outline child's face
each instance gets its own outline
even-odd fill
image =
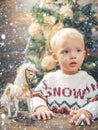
[[[85,56],[84,43],[82,41],[70,38],[66,38],[64,39],[59,41],[59,42],[56,54],[58,62],[59,62],[62,72],[66,74],[73,74],[77,73],[83,62]]]

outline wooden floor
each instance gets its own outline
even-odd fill
[[[19,113],[17,118],[15,119],[8,119],[7,117],[7,113],[4,112],[4,110],[0,110],[0,130],[98,130],[98,121],[94,121],[91,125],[92,126],[78,126],[72,125],[68,123],[69,119],[69,117],[65,115],[61,114],[55,114],[55,117],[53,119],[46,121],[31,121],[31,120],[28,115],[28,112],[21,112]]]

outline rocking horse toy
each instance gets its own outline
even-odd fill
[[[34,64],[29,63],[25,63],[19,67],[15,80],[13,84],[11,83],[7,84],[3,94],[1,97],[0,102],[1,100],[1,105],[5,106],[7,108],[8,112],[8,116],[9,118],[13,116],[12,115],[11,109],[12,105],[14,105],[15,111],[15,113],[13,117],[17,117],[17,115],[19,111],[19,101],[25,101],[27,104],[30,116],[32,116],[32,104],[30,104],[31,92],[32,94],[31,88],[31,84],[33,84],[37,83],[37,79],[36,74],[37,70]]]

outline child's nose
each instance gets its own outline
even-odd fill
[[[72,59],[76,58],[76,53],[75,52],[71,52],[71,57]]]

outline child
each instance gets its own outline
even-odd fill
[[[50,118],[55,115],[52,113],[60,113],[71,114],[72,116],[70,123],[74,123],[78,125],[83,121],[85,121],[89,126],[90,124],[91,119],[98,117],[98,109],[97,111],[98,105],[98,100],[97,102],[98,96],[98,85],[92,76],[88,75],[85,71],[79,71],[80,68],[84,60],[85,54],[85,47],[83,37],[81,33],[75,29],[73,28],[66,28],[57,32],[52,38],[50,44],[52,51],[53,51],[52,55],[53,59],[57,62],[58,60],[61,69],[56,71],[57,72],[51,72],[45,75],[42,80],[36,88],[31,100],[33,104],[33,108],[34,114],[39,120],[41,119],[45,120]]]

